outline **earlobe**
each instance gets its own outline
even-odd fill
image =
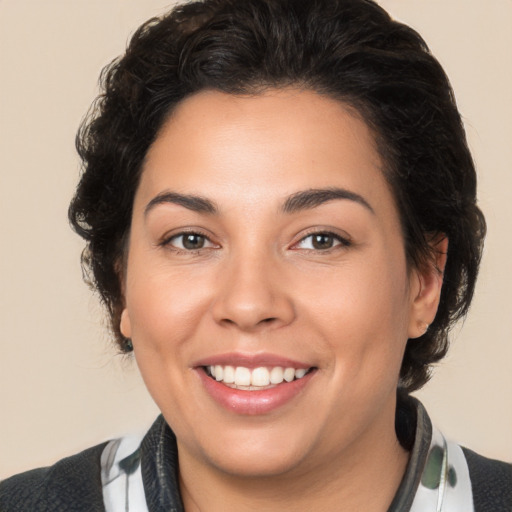
[[[410,316],[408,335],[409,338],[417,338],[423,335],[427,331],[430,324],[434,321],[440,300],[448,248],[448,238],[443,234],[439,234],[431,239],[430,244],[432,248],[433,260],[427,263],[423,268],[415,269],[413,279],[416,279],[416,284],[413,291],[411,315]]]
[[[128,310],[126,308],[122,311],[121,315],[120,324],[120,330],[122,335],[126,338],[132,338],[131,322]]]
[[[119,280],[121,295],[121,299],[124,307],[120,319],[119,328],[122,335],[127,339],[131,338],[131,323],[128,311],[126,307],[125,290],[126,285],[125,283],[126,267],[126,263],[123,259],[123,256],[116,261],[114,266],[117,276]]]

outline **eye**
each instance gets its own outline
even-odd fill
[[[165,241],[164,245],[171,246],[176,249],[186,251],[195,251],[206,248],[215,247],[215,246],[206,236],[199,233],[191,232],[186,232],[175,235]]]
[[[328,232],[316,232],[318,233],[313,233],[301,239],[295,246],[295,248],[308,250],[325,251],[331,249],[337,246],[349,246],[350,242],[336,234]]]

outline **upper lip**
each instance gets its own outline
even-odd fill
[[[281,367],[285,368],[290,367],[297,369],[309,369],[314,365],[281,356],[269,353],[247,354],[234,352],[208,356],[193,363],[192,367],[213,366],[217,365],[226,366],[228,365],[236,367],[238,366],[252,369],[260,367]]]

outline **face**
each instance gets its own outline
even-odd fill
[[[332,465],[337,459],[355,457],[393,431],[396,387],[406,340],[418,335],[421,276],[407,267],[399,218],[369,127],[339,102],[308,91],[281,90],[244,98],[211,91],[202,92],[183,101],[164,126],[149,151],[135,198],[124,281],[125,307],[120,325],[124,335],[132,338],[136,359],[149,391],[177,436],[180,456],[205,467],[246,476],[287,474]]]

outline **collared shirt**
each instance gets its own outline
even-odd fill
[[[174,435],[161,416],[150,429],[155,433],[149,437],[151,450],[156,450],[145,470],[154,474],[158,483],[152,491],[145,490],[143,476],[145,455],[148,451],[147,436],[138,438],[128,437],[110,442],[104,450],[101,458],[103,494],[107,512],[151,512],[159,510],[183,511],[183,506],[179,492],[177,469],[177,449]],[[388,512],[474,512],[472,489],[468,465],[462,448],[456,444],[446,440],[439,430],[433,428],[425,409],[417,400],[410,399],[416,416],[414,439],[406,472]]]
[[[184,510],[179,487],[178,454],[175,436],[161,415],[145,435],[137,437],[127,437],[101,444],[59,461],[52,466],[33,470],[17,475],[0,482],[0,512],[180,512]],[[424,408],[416,399],[399,395],[396,426],[398,439],[410,454],[408,466],[388,512],[512,512],[512,464],[488,459],[448,441],[432,425]]]

